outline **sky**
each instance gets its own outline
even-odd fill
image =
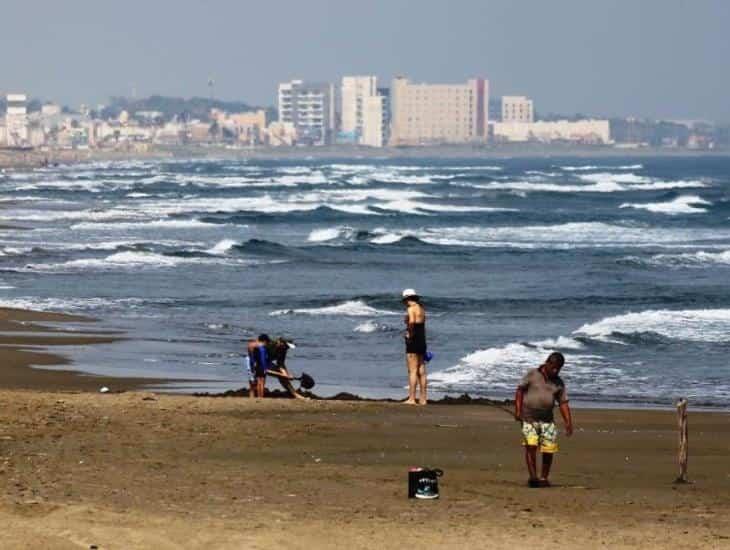
[[[268,0],[3,0],[0,10],[0,92],[21,91],[35,97],[71,105],[103,103],[110,95],[208,95],[208,78],[214,78],[214,97],[263,105],[274,105],[277,83],[295,78],[336,82],[344,75],[375,74],[385,86],[397,74],[422,82],[460,82],[477,75],[490,80],[491,95],[527,95],[534,99],[537,112],[679,119],[700,119],[730,122],[730,0]]]

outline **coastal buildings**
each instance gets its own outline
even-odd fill
[[[534,123],[533,101],[527,97],[521,96],[503,96],[501,99],[501,122],[508,123]]]
[[[599,120],[590,119],[586,120],[570,121],[565,120],[555,121],[539,121],[531,123],[517,122],[496,122],[489,125],[495,142],[524,142],[533,141],[547,143],[559,141],[598,145],[611,143],[610,124],[608,120]]]
[[[278,122],[285,124],[291,124],[296,130],[298,143],[313,145],[323,145],[332,143],[335,127],[335,100],[334,85],[327,83],[313,83],[300,80],[292,80],[292,81],[280,84],[278,88]]]
[[[10,93],[6,97],[5,136],[6,146],[11,148],[30,147],[30,137],[27,108],[27,96],[24,94],[16,94]]]
[[[391,91],[391,132],[389,143],[393,146],[411,146],[437,144],[485,143],[487,139],[488,105],[489,98],[488,81],[480,78],[470,80],[463,84],[414,84],[402,76],[393,80]]]
[[[255,111],[236,113],[227,113],[218,109],[214,109],[211,113],[211,117],[216,123],[221,134],[225,133],[229,140],[233,140],[252,146],[262,144],[266,127],[266,110],[260,109]]]

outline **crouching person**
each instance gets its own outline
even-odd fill
[[[522,423],[522,431],[526,462],[529,475],[528,487],[550,487],[549,477],[554,455],[558,450],[557,437],[557,429],[554,422],[554,407],[557,402],[564,423],[566,435],[571,436],[573,432],[572,419],[565,385],[559,374],[564,364],[564,356],[556,351],[550,355],[545,363],[538,368],[528,371],[518,385],[515,397],[515,418]],[[537,474],[537,455],[538,447],[542,455],[541,472],[539,478]]]

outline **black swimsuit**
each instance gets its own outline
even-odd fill
[[[425,326],[425,323],[414,323],[412,326],[412,338],[406,340],[406,353],[413,353],[421,355],[425,354],[427,350]]]

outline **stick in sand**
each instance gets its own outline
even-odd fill
[[[674,482],[678,484],[689,483],[687,478],[688,456],[688,433],[687,410],[688,403],[685,398],[681,398],[677,404],[679,439],[678,459],[679,467],[679,475]]]

